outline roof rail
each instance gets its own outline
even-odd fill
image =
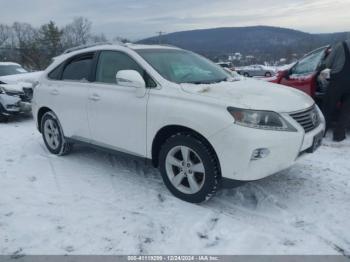
[[[76,47],[70,48],[64,51],[63,54],[67,54],[72,52],[84,49],[93,47],[101,45],[106,45],[121,44],[119,43],[103,42],[97,42],[97,43],[82,45]]]
[[[179,48],[177,46],[170,44],[154,44],[157,45],[168,47],[170,47]]]

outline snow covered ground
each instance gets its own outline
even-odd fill
[[[263,180],[248,184],[239,189],[223,191],[210,202],[200,205],[189,204],[173,198],[163,184],[157,170],[125,157],[116,156],[84,147],[77,147],[71,155],[64,157],[53,156],[48,153],[32,119],[24,119],[0,125],[0,254],[273,254],[350,254],[350,140],[337,145],[327,138],[322,147],[316,154],[307,156],[291,169]]]

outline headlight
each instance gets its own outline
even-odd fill
[[[297,132],[297,129],[295,128],[283,118],[278,113],[270,111],[262,111],[243,109],[229,107],[228,109],[229,113],[233,116],[236,124],[252,128],[268,130],[284,131],[293,132]]]

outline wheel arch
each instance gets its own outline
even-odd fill
[[[42,107],[38,110],[37,117],[37,126],[40,133],[42,132],[41,127],[41,123],[42,119],[45,114],[45,113],[49,112],[53,112],[54,114],[53,110],[52,110],[48,107]]]
[[[155,136],[152,143],[152,162],[155,167],[158,167],[159,163],[159,153],[162,146],[165,142],[168,139],[172,136],[176,134],[181,133],[190,134],[197,138],[205,144],[213,153],[214,154],[218,164],[220,172],[221,174],[221,171],[220,162],[217,154],[214,148],[211,144],[203,135],[196,131],[190,128],[184,126],[178,125],[169,125],[160,129]]]

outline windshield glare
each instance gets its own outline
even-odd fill
[[[20,66],[16,65],[0,65],[0,76],[3,76],[12,75],[26,73],[27,71]]]
[[[140,55],[161,75],[166,79],[172,82],[179,83],[207,84],[225,81],[231,76],[221,68],[203,57],[189,51],[172,49],[149,49],[145,50],[135,50]]]

